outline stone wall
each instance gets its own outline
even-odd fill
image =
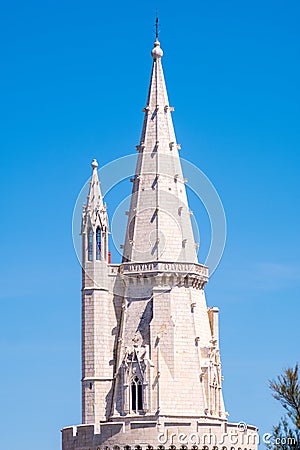
[[[200,420],[194,418],[186,419],[166,418],[147,420],[139,420],[110,422],[94,425],[82,425],[64,428],[62,432],[63,450],[188,450],[257,450],[258,438],[257,428],[251,425],[229,423],[222,421],[218,422],[204,418]]]

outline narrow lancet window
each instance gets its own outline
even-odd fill
[[[96,260],[101,260],[101,231],[99,227],[98,226],[96,233]]]
[[[143,387],[141,381],[136,377],[132,380],[131,389],[131,404],[132,410],[133,412],[137,412],[143,410]]]
[[[88,234],[88,260],[91,261],[93,260],[93,232],[91,228],[90,227]]]

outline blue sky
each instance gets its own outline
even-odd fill
[[[0,385],[1,397],[0,419],[2,428],[0,448],[24,448],[50,450],[60,447],[60,427],[80,422],[80,268],[73,248],[71,226],[73,210],[79,191],[90,175],[90,162],[95,156],[101,165],[134,152],[139,138],[150,73],[155,7],[159,8],[164,69],[171,103],[175,106],[174,121],[182,157],[197,165],[210,179],[218,191],[225,209],[228,228],[226,249],[220,265],[207,286],[207,299],[210,306],[219,306],[225,401],[232,421],[244,421],[258,425],[264,434],[279,420],[282,411],[268,390],[268,379],[274,377],[285,367],[299,361],[299,290],[300,286],[299,187],[300,152],[299,109],[300,102],[299,25],[300,4],[297,0],[203,1],[116,2],[77,1],[25,2],[13,1],[1,3],[0,34],[1,49],[0,94],[0,129],[2,213],[1,228],[1,311],[0,344],[2,365]],[[200,232],[206,234],[205,215],[200,206],[195,212]],[[115,191],[107,199],[110,216],[120,192]],[[130,193],[130,182],[119,187]],[[118,254],[112,249],[115,263]],[[196,204],[190,192],[191,205]]]

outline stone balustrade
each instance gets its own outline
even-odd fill
[[[152,261],[154,262],[136,263],[137,262],[129,263],[124,263],[120,265],[120,273],[129,275],[158,273],[172,273],[176,274],[187,275],[194,274],[202,276],[206,281],[208,278],[208,268],[204,265],[193,263],[167,262],[164,262]]]

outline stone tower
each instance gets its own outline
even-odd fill
[[[137,147],[138,156],[132,191],[122,263],[118,265],[110,263],[108,248],[108,217],[101,193],[97,172],[97,161],[92,162],[93,170],[88,198],[83,214],[82,225],[82,425],[63,428],[63,450],[153,449],[220,448],[237,446],[252,450],[256,448],[257,429],[253,426],[240,427],[228,422],[223,400],[218,325],[218,308],[207,308],[204,290],[208,277],[208,268],[198,263],[185,186],[171,114],[173,109],[169,104],[162,66],[163,51],[157,38],[152,53],[153,65],[140,143]]]

